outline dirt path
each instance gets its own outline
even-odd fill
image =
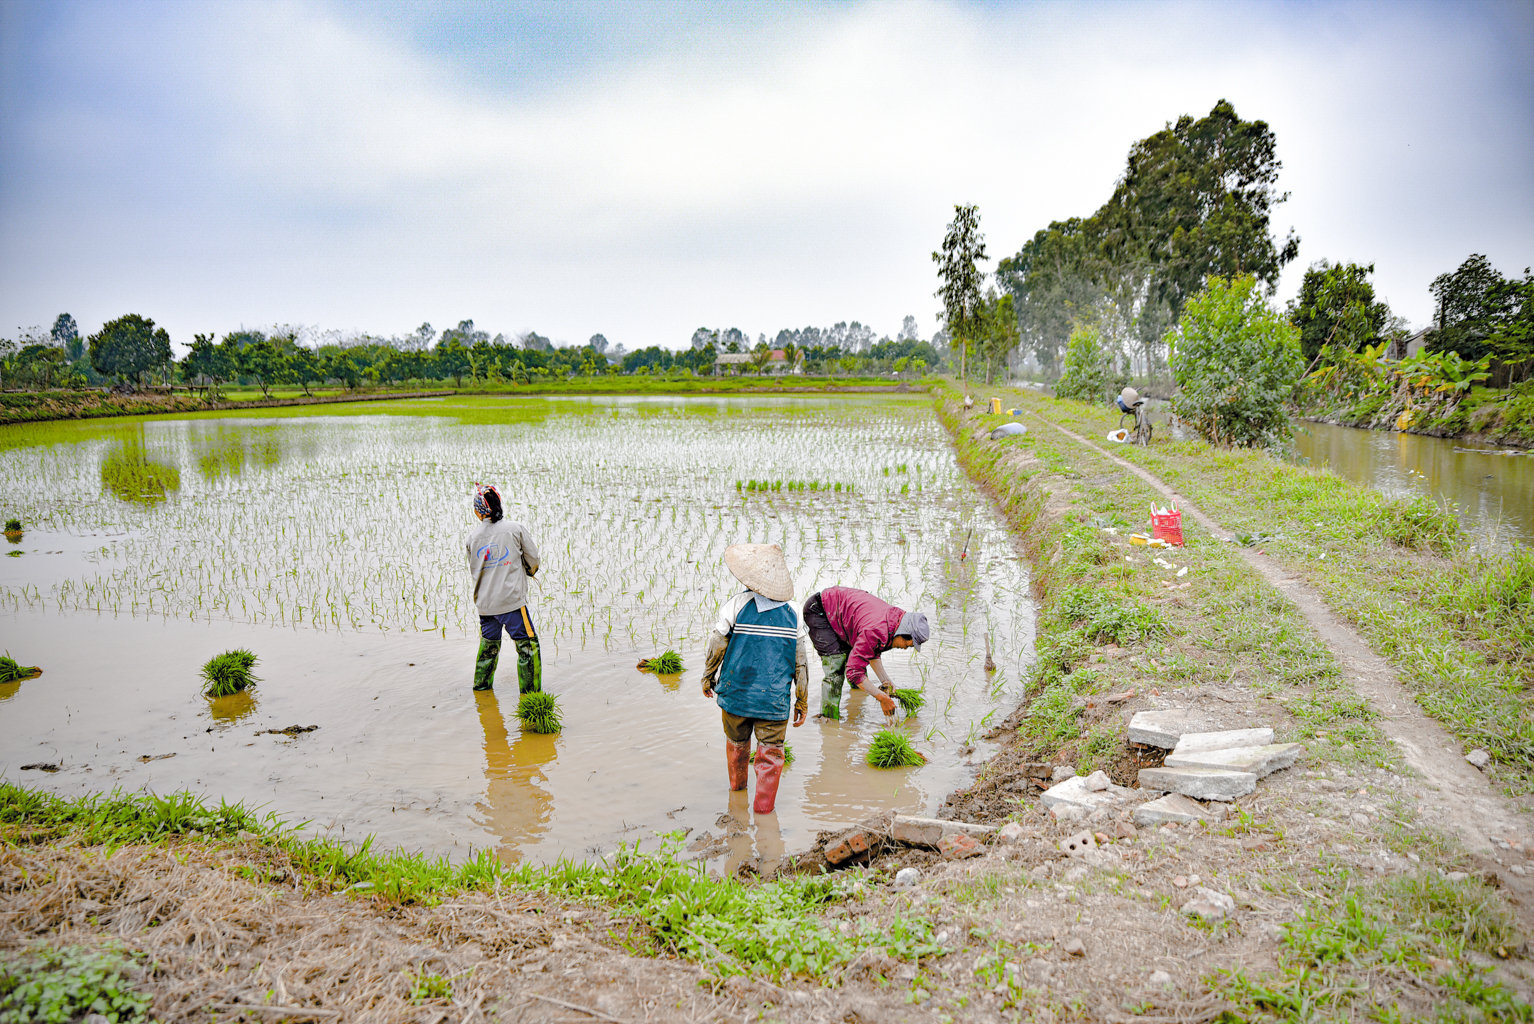
[[[1516,809],[1491,787],[1487,779],[1461,756],[1459,743],[1438,722],[1425,714],[1393,670],[1349,625],[1333,614],[1316,591],[1256,549],[1236,549],[1246,562],[1294,603],[1336,658],[1344,676],[1360,694],[1368,698],[1382,717],[1381,728],[1399,747],[1407,763],[1430,783],[1422,801],[1444,817],[1472,853],[1494,854],[1491,837],[1529,831]],[[1215,535],[1227,540],[1231,533],[1183,495],[1146,470],[1038,414],[1031,413],[1047,425],[1141,478]]]

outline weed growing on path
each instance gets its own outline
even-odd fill
[[[40,944],[0,954],[0,1024],[70,1024],[93,1015],[123,1024],[140,1024],[147,1021],[150,998],[139,991],[133,979],[141,969],[128,955],[114,948],[94,949],[74,945],[55,948]]]

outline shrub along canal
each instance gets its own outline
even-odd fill
[[[0,507],[27,527],[0,565],[5,648],[44,675],[0,688],[0,769],[6,777],[69,795],[140,787],[243,800],[340,837],[452,853],[492,844],[509,860],[593,856],[662,831],[689,829],[700,855],[737,861],[807,844],[817,831],[887,809],[929,814],[990,752],[980,735],[1015,705],[1034,634],[1027,564],[990,506],[961,473],[926,397],[448,399],[293,410],[259,418],[224,414],[0,427]],[[721,814],[749,821],[748,805],[727,793],[717,707],[699,694],[703,640],[718,606],[737,586],[721,562],[729,543],[780,543],[794,574],[797,601],[832,583],[860,587],[931,616],[934,636],[920,655],[892,651],[884,659],[897,685],[924,688],[927,705],[902,726],[931,760],[925,768],[878,771],[863,756],[882,719],[875,703],[854,692],[845,721],[789,730],[795,761],[785,774],[776,813],[727,843]],[[529,604],[543,643],[545,689],[559,696],[565,727],[557,736],[526,734],[515,719],[515,659],[503,658],[495,695],[470,692],[477,628],[461,556],[475,480],[500,485],[511,517],[530,526],[545,562]],[[200,696],[198,669],[210,656],[237,646],[256,652],[258,684],[243,694],[212,700]],[[639,672],[634,665],[674,647],[687,667],[678,677]],[[818,698],[819,664],[812,656],[811,704]],[[984,670],[988,633],[997,671]],[[299,736],[264,731],[318,725]]]

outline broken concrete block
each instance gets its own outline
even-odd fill
[[[1202,751],[1246,747],[1264,746],[1274,743],[1274,731],[1270,728],[1254,728],[1248,729],[1207,732],[1184,733],[1177,742],[1174,752],[1178,755]]]
[[[1111,780],[1104,771],[1099,770],[1086,777],[1086,788],[1094,792],[1101,792],[1109,789],[1113,784]]]
[[[996,830],[993,826],[983,825],[953,820],[901,815],[896,815],[893,820],[891,835],[898,841],[912,845],[937,847],[944,837],[954,834],[966,834],[980,839]]]
[[[1096,848],[1096,842],[1091,831],[1084,831],[1060,840],[1058,845],[1060,850],[1070,856],[1079,858],[1086,852]]]
[[[1186,823],[1209,819],[1210,815],[1196,802],[1182,795],[1173,793],[1147,803],[1131,812],[1135,824],[1144,827],[1151,827],[1169,822]]]
[[[942,838],[938,844],[938,849],[945,860],[956,860],[983,855],[984,850],[980,843],[970,835],[962,833],[953,833]]]
[[[1465,760],[1478,769],[1484,770],[1489,764],[1491,759],[1489,754],[1485,749],[1477,748],[1471,751],[1465,756]]]
[[[1143,711],[1135,714],[1129,724],[1127,738],[1129,742],[1169,749],[1174,749],[1183,734],[1199,731],[1205,717],[1188,709],[1167,709],[1156,711]]]
[[[997,833],[998,839],[1002,842],[1008,844],[1013,844],[1017,842],[1021,839],[1024,829],[1020,822],[1011,822],[1006,825],[1001,827]]]
[[[1304,748],[1302,744],[1290,743],[1179,753],[1175,752],[1164,759],[1167,767],[1201,767],[1251,773],[1260,778],[1293,765]]]
[[[1106,808],[1112,805],[1114,798],[1110,790],[1098,791],[1091,790],[1089,779],[1073,776],[1043,792],[1040,797],[1041,804],[1046,808],[1052,809],[1063,803],[1082,807],[1089,811],[1100,808]]]
[[[1075,767],[1062,765],[1053,767],[1050,777],[1053,783],[1058,783],[1067,780],[1076,776]]]
[[[1142,788],[1180,794],[1202,800],[1218,800],[1229,801],[1256,791],[1257,776],[1253,773],[1209,768],[1182,767],[1143,768],[1139,772],[1139,780]]]
[[[1090,812],[1088,808],[1079,804],[1065,803],[1059,803],[1048,809],[1054,819],[1059,822],[1070,822],[1087,819]]]

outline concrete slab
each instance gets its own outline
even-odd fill
[[[1061,805],[1077,806],[1087,810],[1111,807],[1116,799],[1110,790],[1096,791],[1090,788],[1091,784],[1087,778],[1076,776],[1059,783],[1042,793],[1040,799],[1042,806],[1049,810]]]
[[[1192,822],[1212,820],[1213,816],[1195,801],[1179,794],[1172,793],[1142,805],[1134,810],[1131,815],[1134,825],[1142,827],[1152,827],[1170,822],[1179,824]]]
[[[1174,752],[1179,755],[1203,751],[1271,745],[1274,741],[1274,731],[1270,728],[1252,728],[1248,729],[1207,732],[1184,733],[1177,742]]]
[[[1290,743],[1203,751],[1191,753],[1175,753],[1166,757],[1165,764],[1169,767],[1209,768],[1251,773],[1260,778],[1293,765],[1304,748],[1302,744]]]
[[[995,831],[995,827],[967,822],[901,815],[895,815],[893,821],[891,834],[895,840],[909,844],[936,848],[943,839],[950,835],[964,834],[979,839]]]
[[[1170,749],[1174,749],[1183,734],[1199,731],[1207,722],[1207,717],[1201,713],[1186,709],[1166,709],[1154,711],[1142,711],[1135,714],[1129,724],[1127,738],[1129,742]]]
[[[1142,768],[1138,776],[1141,788],[1180,794],[1202,800],[1230,801],[1256,791],[1257,775],[1253,773],[1209,768],[1184,767]]]

